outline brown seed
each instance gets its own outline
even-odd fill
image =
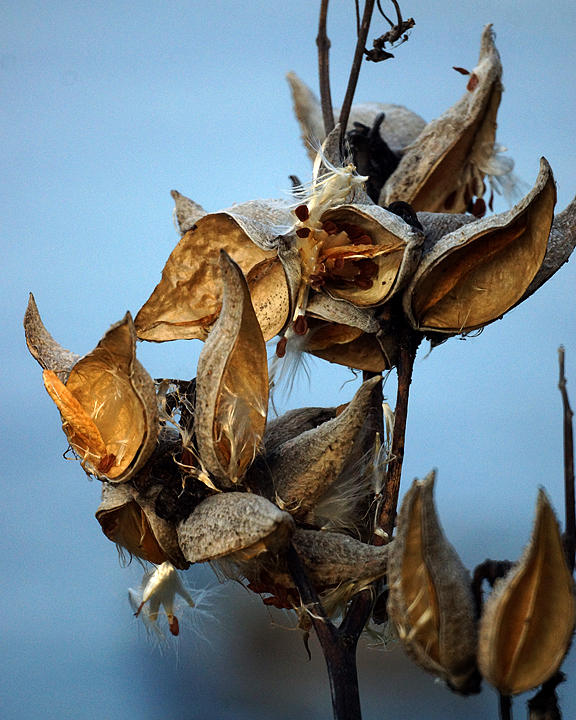
[[[282,337],[277,344],[276,349],[276,355],[278,358],[282,358],[285,356],[287,343],[287,339],[286,337]]]
[[[301,238],[307,238],[310,234],[311,232],[309,228],[305,227],[301,227],[296,230],[296,235]]]
[[[306,205],[302,204],[295,208],[294,212],[297,218],[302,222],[304,222],[309,219],[309,211]]]
[[[306,334],[308,329],[308,325],[306,317],[302,315],[299,315],[294,322],[293,327],[296,334],[301,336]]]
[[[474,73],[472,73],[468,82],[466,88],[468,91],[473,92],[476,88],[478,86],[479,82],[478,76]]]

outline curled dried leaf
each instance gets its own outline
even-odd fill
[[[512,163],[496,159],[495,154],[498,149],[495,145],[496,118],[503,88],[501,82],[502,68],[491,25],[487,25],[483,31],[478,64],[471,73],[465,94],[457,103],[437,119],[429,123],[410,147],[406,149],[397,168],[385,183],[380,195],[379,203],[384,206],[393,201],[402,200],[408,202],[418,211],[462,213],[466,211],[473,196],[484,195],[484,174],[497,175],[511,172]]]
[[[64,432],[86,471],[115,482],[127,480],[143,465],[154,450],[159,428],[156,397],[153,381],[135,357],[136,337],[131,317],[128,312],[124,320],[111,327],[94,350],[79,360],[73,367],[65,384],[50,370],[44,370],[45,386],[61,413]]]
[[[474,604],[470,588],[470,577],[452,546],[447,542],[438,520],[433,500],[434,472],[421,483],[415,481],[405,497],[398,518],[397,536],[390,552],[388,578],[390,589],[388,612],[396,625],[403,647],[419,666],[446,681],[452,689],[465,694],[478,691],[479,685],[475,659],[476,649],[476,634]]]
[[[265,342],[251,302],[248,286],[240,268],[226,253],[222,252],[220,262],[224,289],[222,311],[218,320],[207,340],[200,356],[197,370],[195,431],[201,458],[207,469],[222,486],[230,488],[240,481],[259,450],[266,423],[268,400],[268,374]]]
[[[172,252],[162,272],[162,279],[135,318],[135,323],[140,339],[158,342],[177,339],[204,339],[219,315],[222,303],[222,286],[218,264],[219,251],[223,250],[233,257],[246,275],[263,261],[275,259],[276,253],[272,245],[280,227],[289,226],[292,221],[287,204],[277,200],[260,201],[256,200],[218,213],[207,214],[197,219]],[[281,327],[287,318],[271,320],[268,316],[270,308],[266,305],[262,310],[265,326]],[[281,284],[279,292],[284,292],[285,278],[276,272],[274,279]],[[266,274],[264,282],[269,283],[271,279]],[[281,306],[277,311],[284,312]]]
[[[404,295],[404,308],[413,325],[420,330],[450,333],[466,332],[483,326],[499,318],[521,299],[541,265],[546,252],[556,196],[554,181],[550,167],[546,160],[542,158],[539,175],[532,191],[510,211],[479,221],[466,224],[442,237],[427,249]]]
[[[204,562],[227,556],[231,559],[248,560],[266,551],[275,552],[287,546],[294,529],[294,523],[292,517],[264,498],[250,493],[230,492],[211,496],[199,504],[191,515],[177,527],[179,542],[185,557],[191,562]]]
[[[480,622],[478,663],[483,676],[504,695],[514,695],[531,689],[546,681],[556,672],[569,648],[576,620],[576,604],[573,579],[566,563],[561,535],[556,518],[545,493],[541,490],[538,497],[535,523],[531,540],[519,562],[495,587],[485,604]]]

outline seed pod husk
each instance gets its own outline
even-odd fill
[[[28,304],[24,319],[24,326],[27,346],[30,352],[42,368],[53,371],[62,382],[66,382],[70,371],[81,356],[66,349],[59,344],[46,329],[41,319],[33,294],[30,292]]]
[[[433,500],[433,489],[435,474],[431,472],[421,484],[415,481],[404,499],[398,518],[397,535],[389,555],[388,581],[390,588],[388,611],[396,626],[400,640],[405,650],[421,668],[445,680],[452,689],[465,694],[478,691],[478,676],[476,668],[476,633],[474,603],[470,588],[470,577],[454,549],[447,541],[439,523]]]
[[[536,516],[532,537],[520,560],[505,578],[497,582],[492,593],[485,602],[479,629],[478,663],[483,676],[504,695],[513,695],[527,691],[543,683],[556,672],[569,648],[576,619],[576,605],[573,580],[566,563],[561,535],[556,518],[545,493],[541,490],[538,497]]]
[[[266,551],[275,552],[285,547],[289,541],[294,529],[294,523],[291,516],[263,497],[250,493],[228,492],[211,496],[200,503],[189,517],[178,525],[177,529],[180,546],[185,557],[191,562],[211,561],[224,556],[248,560]]]
[[[128,483],[114,485],[104,482],[102,486],[102,501],[95,515],[106,537],[135,556],[155,564],[160,564],[168,560],[179,569],[189,568],[189,563],[185,560],[179,547],[175,527],[155,514],[152,500],[141,495]],[[162,488],[158,487],[156,494]]]
[[[427,125],[410,147],[406,149],[398,166],[385,183],[380,194],[379,204],[385,206],[394,201],[406,201],[417,211],[462,213],[466,211],[472,196],[482,197],[484,190],[484,174],[501,175],[511,171],[513,164],[510,160],[500,160],[495,153],[496,118],[503,88],[501,82],[502,68],[491,25],[487,25],[483,31],[478,64],[471,73],[465,94],[458,102],[438,118]]]
[[[199,219],[207,214],[203,207],[199,205],[192,200],[181,194],[175,190],[170,190],[175,203],[174,215],[181,235],[185,235],[188,231],[192,229]]]
[[[110,328],[94,350],[79,360],[73,367],[64,386],[53,371],[44,370],[45,386],[61,413],[64,430],[73,449],[87,472],[114,482],[126,481],[145,463],[155,448],[159,427],[157,404],[154,383],[135,355],[136,336],[131,316],[128,312],[124,319]]]
[[[499,318],[520,300],[539,269],[546,252],[556,195],[552,171],[543,157],[536,184],[530,193],[509,211],[475,222],[466,224],[442,237],[426,251],[403,297],[404,309],[414,327],[420,330],[455,334],[474,330]]]
[[[255,200],[220,212],[207,214],[197,219],[172,252],[162,272],[162,279],[135,318],[139,339],[159,342],[177,339],[205,339],[221,311],[222,297],[222,286],[218,265],[218,253],[223,249],[236,261],[246,275],[263,261],[275,259],[276,252],[273,242],[281,227],[288,227],[293,221],[288,204],[278,200]],[[271,319],[269,315],[270,306],[266,304],[262,311],[266,318],[263,322],[266,339],[273,337],[283,326],[287,318],[281,316],[286,302],[280,302],[276,311],[278,315]],[[277,274],[278,281],[277,292],[285,300],[287,289],[285,278]],[[256,312],[260,311],[257,303]]]
[[[220,256],[220,265],[224,290],[221,313],[201,352],[197,368],[195,432],[202,461],[215,480],[223,487],[232,487],[240,481],[259,450],[266,423],[268,400],[268,377],[266,347],[250,298],[249,290],[240,267],[223,251]]]
[[[371,407],[373,390],[381,379],[377,376],[363,383],[352,400],[341,414],[334,418],[289,440],[265,455],[270,468],[278,504],[297,517],[304,517],[340,474],[352,449],[355,440],[363,425]]]

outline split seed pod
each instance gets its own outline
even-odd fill
[[[445,235],[426,249],[418,268],[404,294],[404,309],[414,327],[420,330],[457,334],[479,328],[499,318],[520,300],[541,266],[546,251],[556,197],[555,187],[551,169],[546,160],[542,158],[536,184],[530,193],[509,211],[467,224]],[[444,215],[422,218],[432,223],[441,222]],[[429,234],[436,234],[432,226]]]
[[[495,145],[496,119],[503,88],[501,82],[502,68],[498,52],[495,46],[492,26],[488,24],[483,31],[478,64],[471,73],[465,95],[452,107],[437,119],[429,123],[410,147],[406,149],[398,166],[382,188],[378,204],[385,206],[398,199],[407,202],[417,211],[462,213],[466,211],[469,203],[474,196],[482,197],[484,193],[483,175],[501,175],[511,172],[513,161],[497,158]]]
[[[277,200],[255,201],[235,206],[231,209],[198,217],[171,254],[162,272],[162,279],[135,318],[135,323],[140,339],[159,342],[177,339],[205,339],[220,312],[222,303],[222,287],[218,265],[218,253],[222,248],[234,259],[246,275],[253,271],[253,282],[256,287],[263,283],[269,287],[271,281],[278,282],[274,293],[260,293],[255,307],[266,339],[270,339],[280,331],[287,320],[289,308],[288,290],[280,262],[273,263],[277,255],[272,242],[279,232],[279,227],[286,227],[293,223],[288,204]]]
[[[239,559],[248,560],[266,551],[275,552],[287,546],[294,529],[294,523],[291,516],[263,497],[250,493],[228,492],[211,496],[200,503],[186,520],[181,522],[177,528],[179,541],[184,556],[191,562],[203,562],[234,554]]]
[[[158,565],[168,560],[179,569],[189,568],[189,563],[185,560],[179,547],[175,527],[155,514],[153,499],[141,496],[130,484],[116,484],[102,483],[102,501],[95,515],[108,539],[125,549],[132,555]]]
[[[431,472],[421,484],[415,481],[405,497],[399,514],[397,535],[390,551],[388,577],[390,589],[388,612],[396,625],[401,643],[406,651],[421,668],[445,680],[452,689],[465,694],[478,691],[478,674],[476,668],[476,633],[474,603],[470,588],[470,577],[454,549],[447,541],[439,523],[433,500],[433,490],[435,474]]]
[[[222,311],[200,354],[197,371],[195,431],[201,458],[211,475],[224,487],[232,487],[240,481],[259,450],[266,423],[268,400],[268,377],[266,347],[251,301],[248,287],[240,268],[223,250],[220,256],[223,289]]]
[[[156,444],[159,426],[156,396],[153,381],[135,356],[136,335],[131,317],[128,312],[124,319],[111,327],[94,350],[79,360],[73,367],[65,385],[52,370],[45,370],[43,375],[46,388],[61,413],[64,432],[86,471],[114,482],[126,481],[144,464],[153,451]]]
[[[546,681],[556,672],[569,648],[576,619],[576,605],[573,580],[565,560],[561,535],[556,518],[545,493],[541,490],[538,497],[535,523],[531,540],[518,564],[501,580],[497,582],[493,592],[486,601],[480,623],[478,663],[483,676],[504,695],[514,695],[531,689]]]

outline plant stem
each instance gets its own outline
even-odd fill
[[[382,529],[389,539],[392,535],[396,516],[404,453],[405,439],[409,394],[415,357],[422,336],[406,329],[401,339],[397,367],[398,385],[391,453],[391,458],[388,468],[384,491],[384,500],[377,526]],[[376,535],[373,541],[375,545],[381,545],[385,542],[385,538]]]
[[[499,716],[500,720],[513,720],[512,709],[512,697],[508,695],[504,695],[501,693],[499,693]]]
[[[565,525],[564,542],[567,561],[572,573],[575,567],[576,535],[575,489],[574,468],[574,448],[572,423],[573,413],[569,401],[566,385],[565,369],[564,365],[565,353],[563,346],[558,349],[559,361],[559,381],[558,386],[562,396],[563,408],[563,435],[564,457],[565,501]]]
[[[316,39],[316,43],[318,48],[318,62],[319,76],[320,96],[325,134],[328,135],[335,127],[331,95],[329,71],[329,51],[331,44],[327,34],[327,17],[329,0],[321,0],[318,34]]]
[[[357,40],[354,57],[344,101],[341,109],[339,121],[341,126],[341,137],[344,138],[352,104],[356,88],[362,60],[374,8],[375,0],[366,0],[364,11]]]

